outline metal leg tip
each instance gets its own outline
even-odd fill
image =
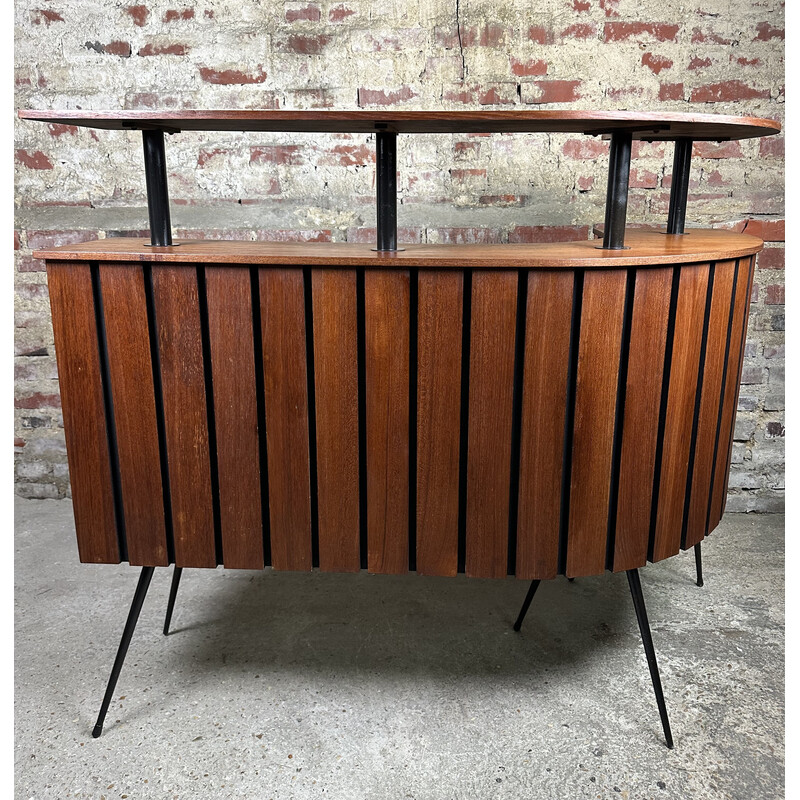
[[[521,628],[521,623],[514,623],[513,628],[514,631],[519,632],[520,632]]]
[[[99,723],[94,726],[92,733],[92,737],[96,739],[100,737],[103,731],[103,726]]]
[[[169,630],[169,626],[167,625],[165,625],[163,629],[163,634],[164,636],[168,636],[170,632]]]
[[[667,748],[671,750],[675,748],[674,747],[673,741],[671,736],[670,736],[666,738],[666,744]]]
[[[701,578],[699,578],[696,583],[698,587],[703,587],[704,585],[704,580]]]

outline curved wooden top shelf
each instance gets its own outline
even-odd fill
[[[604,250],[599,247],[603,240],[551,243],[483,245],[409,245],[400,252],[376,252],[365,244],[331,243],[326,244],[250,242],[215,240],[180,240],[173,247],[150,247],[143,238],[115,238],[75,244],[34,252],[34,257],[48,260],[186,263],[194,267],[199,263],[215,264],[282,265],[389,268],[577,268],[640,267],[717,261],[749,256],[761,250],[763,243],[758,237],[721,230],[691,230],[685,235],[667,235],[656,229],[627,230],[625,250]]]
[[[117,111],[91,111],[79,110],[19,110],[19,117],[24,119],[110,130],[151,129],[169,132],[192,131],[243,131],[368,133],[380,130],[402,133],[556,132],[595,135],[606,135],[618,130],[630,130],[635,140],[673,140],[679,138],[720,141],[765,136],[780,132],[778,121],[751,117],[667,112],[653,113],[619,111],[571,110],[422,111],[163,110]]]

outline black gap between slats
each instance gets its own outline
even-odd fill
[[[168,561],[173,564],[175,560],[173,523],[166,437],[161,369],[152,278],[152,266],[146,263],[143,267],[143,273],[147,321],[154,391],[157,433],[159,446],[159,455],[167,545]]]
[[[309,440],[310,505],[311,515],[311,538],[312,568],[319,568],[319,529],[316,419],[313,325],[312,280],[311,267],[303,267],[304,302],[307,381],[308,426]]]
[[[579,347],[584,278],[584,269],[577,269],[574,274],[573,295],[567,377],[567,388],[564,427],[564,442],[562,454],[562,475],[558,556],[558,573],[566,575],[572,459]]]
[[[264,562],[266,566],[271,565],[271,548],[269,514],[268,463],[266,436],[266,419],[262,327],[258,267],[252,266],[249,270],[250,278],[255,380],[257,411],[257,425],[259,449],[260,487]]]
[[[211,359],[206,280],[204,267],[198,265],[196,269],[198,292],[203,364],[209,447],[212,499],[216,561],[218,565],[224,563],[223,556],[217,450],[216,431],[214,410],[213,383]]]
[[[463,270],[463,304],[462,327],[460,415],[459,460],[459,496],[458,521],[457,573],[465,573],[466,555],[467,476],[468,442],[469,390],[471,327],[472,270]]]
[[[411,268],[409,275],[410,284],[409,367],[409,437],[408,516],[409,526],[408,537],[409,571],[416,572],[416,546],[417,526],[416,511],[417,489],[417,408],[418,376],[418,324],[419,268]]]
[[[708,340],[708,331],[713,294],[713,290],[715,271],[715,263],[710,265],[703,325],[703,329],[696,387],[696,392],[687,475],[681,534],[681,549],[685,549],[687,532],[694,467],[696,452],[696,443],[704,377],[704,372]]]
[[[128,561],[127,544],[124,511],[122,497],[118,448],[113,400],[110,379],[107,341],[99,273],[99,264],[91,262],[90,270],[98,349],[104,403],[107,439],[108,444],[114,509],[119,555],[122,561]]]
[[[359,478],[359,528],[360,550],[360,567],[365,570],[368,568],[367,481],[366,415],[366,341],[365,318],[365,278],[363,269],[358,269],[356,273],[357,327],[357,368],[358,390],[358,444],[359,460],[358,464]]]
[[[518,270],[518,277],[514,366],[512,412],[511,445],[509,503],[509,516],[507,566],[507,575],[514,575],[516,571],[516,559],[519,497],[519,473],[521,438],[521,418],[526,322],[528,282],[529,270]]]
[[[739,275],[740,262],[738,258],[735,264],[733,282],[731,293],[729,316],[727,328],[726,342],[720,393],[718,404],[718,411],[710,480],[707,510],[704,528],[704,535],[707,535],[710,518],[720,437],[725,393],[728,370],[728,362],[730,351],[736,292]]]
[[[676,266],[673,271],[664,360],[659,416],[651,506],[650,525],[648,544],[648,560],[652,561],[654,549],[656,523],[657,519],[664,440],[673,348],[681,268]]]
[[[636,269],[630,268],[627,272],[623,323],[621,339],[617,391],[616,395],[614,427],[609,495],[609,504],[606,559],[606,569],[613,571],[619,496],[619,483],[621,464],[622,439],[624,426],[632,321],[636,277]]]

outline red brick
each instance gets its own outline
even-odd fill
[[[357,145],[338,145],[333,147],[329,153],[333,157],[330,162],[339,166],[350,166],[363,165],[374,163],[376,156],[374,147],[367,144],[359,144]],[[321,163],[325,163],[325,159],[321,159]]]
[[[452,228],[433,228],[429,229],[429,233],[440,242],[444,244],[496,244],[501,242],[501,236],[499,230],[492,228],[477,228],[456,227]]]
[[[517,94],[516,84],[500,84],[483,89],[478,91],[478,103],[482,105],[489,105],[512,104],[516,102]]]
[[[756,26],[757,34],[753,41],[768,41],[775,38],[782,40],[785,38],[785,33],[783,28],[777,28],[773,27],[767,22],[761,22]]]
[[[742,157],[742,153],[739,141],[731,141],[727,142],[694,142],[692,155],[697,157],[711,159],[734,158]]]
[[[139,50],[137,55],[142,56],[173,55],[181,56],[186,55],[190,49],[187,45],[178,43],[166,44],[159,44],[149,43]]]
[[[262,146],[255,146],[250,148],[250,163],[270,163],[288,165],[297,165],[305,163],[304,152],[305,148],[299,145],[264,145]]]
[[[68,133],[72,135],[78,135],[78,127],[73,125],[68,125],[56,123],[48,123],[47,127],[51,136],[56,137],[56,138]]]
[[[54,11],[49,9],[38,9],[38,10],[31,12],[31,20],[33,24],[38,25],[44,23],[46,27],[50,27],[51,23],[59,21],[64,22],[64,19],[61,15]]]
[[[595,180],[594,176],[577,176],[575,186],[579,192],[587,192],[591,190],[594,186]]]
[[[784,269],[785,265],[785,250],[781,247],[765,247],[758,257],[758,264],[760,269],[765,270],[770,270]]]
[[[15,397],[15,402],[14,404],[16,408],[30,409],[47,408],[57,408],[61,407],[61,402],[59,394],[52,394],[37,393],[24,397]]]
[[[39,230],[28,232],[28,246],[31,251],[42,250],[79,243],[96,240],[98,231],[94,230]]]
[[[593,23],[575,23],[562,30],[560,34],[560,39],[572,39],[585,40],[597,37],[597,26]]]
[[[20,249],[20,234],[19,230],[14,230],[14,250],[16,251]]]
[[[466,160],[474,160],[479,154],[481,145],[480,141],[456,141],[453,148],[454,152],[454,158],[461,161]]]
[[[22,255],[18,257],[17,268],[20,273],[25,273],[46,272],[46,266],[44,261],[26,255]]]
[[[579,13],[586,12],[590,11],[591,5],[590,0],[573,0],[572,5],[573,10]]]
[[[523,226],[517,225],[509,234],[508,239],[509,243],[530,243],[545,242],[543,243],[578,241],[586,241],[589,237],[589,226]]]
[[[14,440],[14,445],[15,449],[20,449],[25,447],[26,443],[23,439],[15,437]]]
[[[370,105],[394,105],[417,97],[417,93],[408,86],[404,85],[393,91],[387,91],[380,89],[367,89],[362,87],[358,89],[358,105],[362,107]]]
[[[585,137],[580,139],[570,139],[562,146],[562,153],[569,158],[586,160],[584,159],[589,159],[593,160],[604,155],[608,152],[608,143],[598,139]]]
[[[683,100],[684,94],[684,83],[674,83],[672,84],[662,84],[659,88],[659,99],[663,101],[672,100]]]
[[[742,232],[756,236],[767,242],[785,242],[785,219],[748,219],[745,224]]]
[[[762,138],[759,142],[759,155],[762,157],[767,156],[771,156],[783,158],[785,154],[785,139],[781,136],[771,136]]]
[[[702,30],[699,28],[694,28],[692,33],[691,40],[692,43],[705,43],[729,45],[732,43],[731,40],[721,36],[714,31],[706,30]]]
[[[578,80],[541,80],[522,84],[522,102],[529,104],[565,103],[581,99],[580,89],[582,82]]]
[[[202,80],[208,83],[226,85],[238,85],[262,83],[266,80],[267,74],[263,71],[263,66],[259,64],[256,68],[256,73],[248,73],[232,69],[224,70],[220,71],[205,67],[200,67],[199,69]]]
[[[688,66],[688,70],[695,70],[711,66],[712,62],[710,58],[701,58],[695,56],[690,59]]]
[[[748,59],[750,58],[740,56],[736,58],[736,62],[741,66],[757,66],[761,64],[761,59],[757,58]],[[731,54],[731,61],[733,60],[733,56]]]
[[[771,97],[769,89],[757,89],[735,79],[722,82],[698,87],[691,92],[691,102],[730,102]]]
[[[617,8],[621,0],[600,0],[599,4],[601,9],[604,10],[606,17],[614,17],[619,16]]]
[[[187,21],[193,19],[195,15],[195,10],[192,8],[186,8],[178,10],[174,9],[167,10],[162,19],[163,23],[168,23],[181,20]]]
[[[661,42],[670,41],[677,42],[677,35],[680,28],[679,24],[646,22],[609,22],[604,25],[604,38],[605,42],[624,41],[631,38],[639,40],[646,38],[651,38]]]
[[[53,169],[53,164],[47,156],[42,151],[38,150],[31,153],[24,149],[17,149],[15,153],[16,160],[28,168],[38,170],[46,170]]]
[[[471,104],[476,102],[474,88],[468,89],[458,88],[460,89],[445,89],[443,93],[443,97],[444,101],[467,104]]]
[[[126,8],[126,13],[130,15],[135,25],[142,28],[146,23],[150,13],[146,6],[141,4],[133,5]]]
[[[658,187],[658,175],[654,172],[639,167],[635,167],[630,170],[629,183],[629,188],[652,189]]]
[[[296,4],[292,4],[292,6],[285,9],[284,17],[286,22],[291,23],[301,21],[309,21],[316,22],[320,20],[321,16],[319,5],[314,4],[300,5]]]
[[[672,67],[674,62],[671,59],[648,52],[647,52],[642,55],[641,61],[642,65],[647,67],[655,74],[660,74],[661,71]]]
[[[530,40],[542,45],[554,43],[554,35],[552,30],[539,26],[530,26],[528,32],[528,37]]]
[[[522,77],[525,76],[539,76],[546,75],[548,66],[547,62],[542,60],[536,59],[524,61],[519,60],[512,55],[510,58],[511,71],[513,75]]]
[[[781,305],[785,304],[785,287],[781,284],[773,284],[765,287],[765,299],[764,301],[766,305]]]
[[[457,168],[455,169],[450,169],[449,172],[452,180],[457,183],[463,183],[472,178],[485,178],[487,175],[487,170],[484,168]]]
[[[197,165],[199,168],[203,168],[210,160],[219,155],[228,155],[231,151],[226,148],[203,148],[198,152]]]
[[[347,6],[341,4],[330,9],[329,14],[329,21],[333,23],[337,23],[342,21],[348,17],[355,14],[355,10]]]
[[[285,49],[291,52],[306,55],[315,55],[321,53],[331,40],[331,36],[323,34],[313,35],[307,35],[295,34],[289,36],[285,44]]]
[[[116,40],[102,46],[104,53],[126,58],[131,56],[131,46],[129,42],[120,41]]]

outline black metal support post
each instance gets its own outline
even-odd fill
[[[142,130],[143,137],[144,159],[150,230],[152,246],[169,246],[173,245],[169,203],[164,140],[164,135],[163,131]]]
[[[183,568],[175,567],[173,573],[165,619],[163,630],[165,636],[169,635],[169,629],[174,609],[177,594]]]
[[[667,747],[673,749],[673,741],[658,668],[638,572],[636,569],[627,570],[627,576],[642,639],[661,720]]]
[[[675,142],[669,210],[666,234],[684,234],[685,219],[687,206],[691,158],[693,141],[687,138],[678,138]]]
[[[136,624],[154,572],[155,567],[143,567],[140,576],[113,666],[96,724],[92,733],[93,738],[99,738],[102,733],[104,721],[121,671]]]
[[[529,588],[516,622],[514,624],[513,629],[518,632],[520,631],[522,623],[526,615],[531,603],[540,583],[540,580],[533,580]]]
[[[377,251],[397,251],[397,211],[396,156],[397,134],[393,132],[383,131],[377,131],[376,136],[377,203]]]
[[[627,208],[632,138],[631,131],[614,131],[611,137],[603,245],[601,249],[624,250],[624,242]]]
[[[702,587],[704,584],[702,568],[701,543],[697,543],[694,547],[697,581],[697,586]]]

